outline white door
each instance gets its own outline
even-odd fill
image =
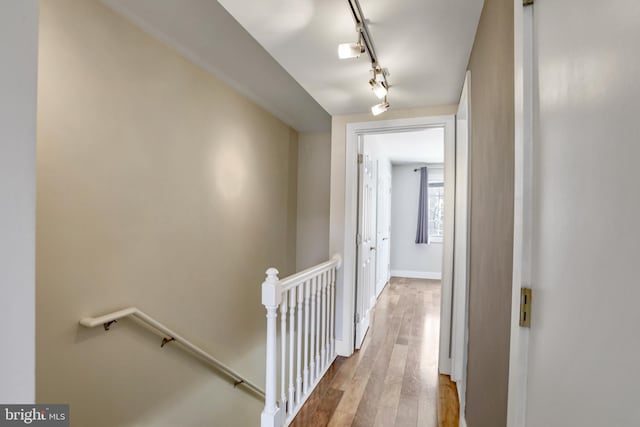
[[[514,286],[530,285],[533,291],[531,325],[528,331],[528,348],[513,347],[527,341],[526,332],[512,322],[512,372],[510,376],[509,427],[545,427],[568,426],[593,427],[640,426],[639,384],[640,326],[640,283],[638,269],[640,258],[640,82],[640,4],[635,0],[537,0],[525,13],[533,13],[533,59],[533,145],[530,152],[524,144],[524,161],[515,165],[525,171],[522,183],[516,180],[516,192],[524,188],[525,202],[522,220],[527,224],[527,215],[531,215],[531,237],[528,241],[525,228],[521,247],[522,261],[515,259],[514,270],[523,279]],[[516,10],[516,27],[527,29]],[[531,175],[527,174],[527,159],[531,162]],[[531,206],[526,206],[527,194],[531,195]],[[523,376],[515,375],[524,364]]]
[[[367,153],[359,155],[359,194],[358,217],[357,254],[356,306],[355,348],[359,349],[369,327],[370,311],[375,301],[376,247],[376,179],[375,163]]]
[[[378,198],[377,203],[378,207],[377,218],[377,259],[376,263],[377,267],[376,284],[376,297],[379,296],[390,277],[390,227],[391,205],[391,180],[390,165],[383,163],[378,165]]]
[[[456,151],[455,184],[454,259],[453,292],[452,356],[452,378],[457,384],[461,413],[464,413],[465,395],[467,348],[468,279],[469,205],[469,177],[468,173],[469,155],[470,109],[470,72],[467,72],[464,83],[461,97],[456,116]]]

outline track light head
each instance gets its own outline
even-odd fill
[[[338,55],[340,59],[356,58],[366,51],[364,47],[360,42],[356,43],[343,43],[338,46]]]
[[[388,89],[386,84],[384,80],[378,80],[375,78],[369,79],[369,83],[374,93],[378,99],[382,99],[386,97],[388,92]]]
[[[374,105],[371,109],[372,114],[375,116],[379,115],[385,112],[389,109],[390,106],[385,96],[385,98],[382,103]]]
[[[358,41],[355,43],[343,43],[338,46],[338,55],[340,59],[358,58],[361,54],[365,52],[365,47],[363,43],[363,37],[362,33],[363,29],[361,25],[356,25],[356,31],[358,35]]]

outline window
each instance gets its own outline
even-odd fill
[[[430,182],[428,190],[429,204],[428,229],[429,237],[429,242],[436,243],[442,243],[444,235],[444,186],[442,182]]]

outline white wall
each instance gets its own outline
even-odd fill
[[[325,261],[329,259],[329,229],[330,169],[331,137],[329,132],[324,133],[300,133],[298,141],[298,179],[296,269],[299,271]]]
[[[0,403],[26,403],[35,401],[35,185],[36,99],[38,34],[38,0],[21,0],[0,2],[0,129],[0,336],[2,340],[0,347]]]
[[[436,279],[441,279],[442,269],[442,243],[416,244],[415,241],[418,213],[420,182],[420,173],[413,170],[423,165],[411,164],[413,165],[393,165],[392,170],[391,236],[391,276]],[[430,182],[443,182],[443,169],[431,169],[429,174]]]

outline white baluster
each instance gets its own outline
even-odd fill
[[[326,278],[327,286],[326,284],[327,306],[326,310],[327,312],[327,327],[325,340],[326,340],[326,364],[328,367],[328,363],[331,358],[330,349],[331,322],[331,305],[330,282],[331,279],[330,274],[330,270],[327,270],[326,274]]]
[[[334,294],[335,274],[334,276],[335,269],[331,268],[329,275],[329,281],[330,285],[329,290],[330,301],[329,320],[330,318],[329,325],[329,360],[332,360],[334,355],[334,350],[335,334],[334,329],[335,313],[334,298]]]
[[[281,408],[286,414],[287,410],[287,393],[286,370],[286,365],[287,355],[286,351],[287,347],[287,319],[288,301],[287,297],[288,293],[285,293],[281,301],[280,309],[281,317],[281,352],[280,356],[281,362],[281,381],[280,385],[281,391]]]
[[[333,292],[333,312],[334,310],[333,317],[334,321],[333,328],[333,336],[332,353],[335,357],[336,353],[336,326],[335,321],[336,323],[337,310],[336,303],[337,295],[336,297],[337,287],[337,272],[338,266],[333,271],[332,294]]]
[[[326,329],[327,324],[326,307],[326,274],[322,272],[321,276],[322,290],[321,288],[322,296],[322,324],[320,339],[322,348],[321,349],[321,359],[322,367],[321,372],[325,369],[326,363]]]
[[[315,331],[316,349],[315,359],[316,365],[316,379],[320,378],[321,366],[320,352],[321,348],[320,334],[321,326],[321,276],[316,276],[317,286],[315,297],[316,301],[316,327]]]
[[[317,284],[316,282],[316,278],[312,278],[310,282],[311,286],[310,303],[311,301],[311,311],[310,315],[311,319],[311,328],[309,332],[310,338],[310,382],[313,383],[317,377],[316,372],[315,352],[316,348],[315,343],[315,332],[317,327],[316,322],[316,310],[315,297]]]
[[[325,359],[325,366],[327,366],[330,359],[330,346],[329,342],[330,330],[330,295],[329,290],[330,292],[330,272],[329,270],[325,273],[326,279],[325,293],[326,295],[326,310],[325,310],[327,314],[325,339],[326,352]]]
[[[310,287],[311,285],[310,280],[305,282],[303,286],[304,298],[304,316],[305,318],[304,337],[304,393],[306,396],[309,392],[309,382],[310,378],[309,371],[309,339],[310,331],[309,327],[310,315],[309,311],[310,309]]]
[[[296,300],[296,289],[292,288],[289,293],[289,304],[290,302],[289,314],[289,355],[289,413],[291,413],[295,406],[294,367],[294,356],[295,322]]]
[[[320,352],[320,373],[322,374],[324,370],[325,366],[325,357],[326,349],[324,339],[324,335],[326,331],[326,304],[325,293],[326,285],[324,273],[322,273],[320,278],[322,285],[320,292],[320,300],[322,309],[321,314],[321,328],[319,332]]]
[[[266,271],[267,276],[265,281],[262,285],[262,302],[266,309],[267,315],[266,369],[265,406],[261,416],[261,427],[280,427],[279,422],[279,418],[280,408],[276,405],[277,384],[277,311],[281,296],[278,275],[278,270],[272,268]]]
[[[296,402],[297,406],[301,402],[302,394],[302,343],[303,321],[304,284],[304,282],[297,287],[298,302],[297,319],[297,367],[296,390]]]

